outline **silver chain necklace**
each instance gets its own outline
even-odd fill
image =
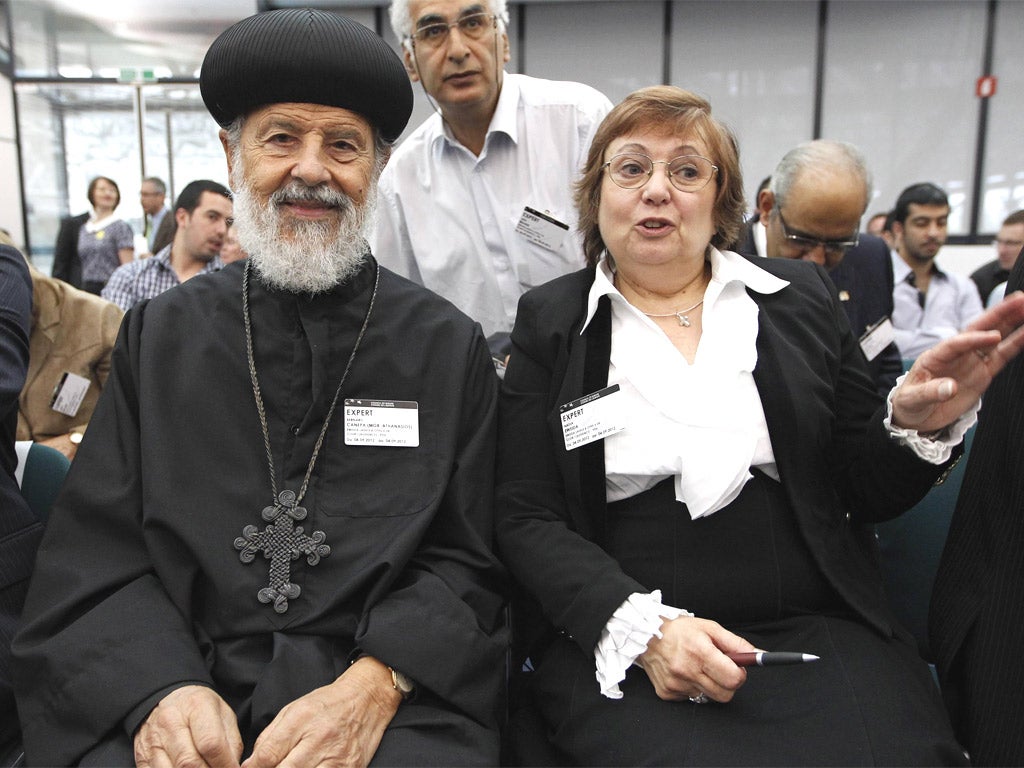
[[[379,284],[379,268],[375,269],[374,285],[365,317],[317,439],[299,493],[286,489],[278,493],[267,419],[256,372],[249,304],[249,286],[250,263],[246,261],[242,284],[242,304],[249,372],[264,442],[274,503],[262,510],[261,517],[270,524],[261,532],[256,525],[248,525],[234,542],[241,561],[247,564],[253,561],[257,552],[262,552],[264,557],[271,560],[269,585],[259,590],[257,596],[260,603],[271,603],[275,612],[284,614],[288,608],[288,601],[299,596],[302,588],[290,582],[290,562],[305,554],[308,563],[311,567],[330,554],[330,546],[325,543],[326,535],[320,530],[306,536],[302,527],[294,524],[307,516],[307,509],[299,506],[307,491],[311,476],[344,384],[369,323]]]
[[[691,322],[688,316],[685,314],[695,309],[705,302],[703,298],[700,301],[690,307],[673,312],[662,314],[656,314],[643,312],[646,316],[654,318],[673,317],[677,318],[680,326],[687,327],[691,327]]]

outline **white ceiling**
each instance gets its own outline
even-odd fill
[[[236,21],[256,13],[258,0],[12,0],[11,9],[16,32],[15,57],[23,75],[52,76],[59,74],[68,77],[106,76],[122,67],[155,68],[161,77],[190,77],[194,75],[208,46],[219,33]]]
[[[170,21],[198,21],[202,20],[219,21],[226,19],[237,20],[255,13],[257,9],[257,0],[206,0],[201,2],[196,0],[90,0],[47,0],[50,4],[64,13],[111,24],[120,22],[135,26],[144,26],[148,23],[164,23]]]

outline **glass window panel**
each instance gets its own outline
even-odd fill
[[[635,89],[662,82],[663,3],[639,1],[633,2],[576,2],[530,3],[525,9],[525,61],[518,63],[529,76],[582,82],[600,90],[615,104]]]
[[[868,209],[890,209],[901,191],[908,185],[922,181],[936,182],[948,192],[951,205],[949,233],[962,234],[969,230],[978,116],[975,82],[981,70],[985,31],[986,4],[954,2],[865,2],[829,3],[826,68],[824,84],[823,136],[855,143],[865,154],[875,179],[875,197]]]
[[[980,232],[995,233],[1007,215],[1024,207],[1024,143],[1021,139],[1021,126],[1024,122],[1024,51],[1020,44],[1020,33],[1024,26],[1024,3],[1002,0],[996,7],[994,52],[992,72],[997,78],[997,89],[995,95],[989,99],[986,147],[983,183],[983,203],[979,224]]]
[[[48,49],[46,29],[48,25],[52,27],[52,14],[44,4],[21,1],[10,2],[10,16],[12,25],[14,64],[16,75],[24,77],[47,77],[56,76],[55,66],[51,67],[50,62],[53,57]]]
[[[819,5],[813,0],[781,0],[777,2],[694,2],[681,0],[673,4],[671,83],[702,95],[710,101],[714,115],[732,128],[738,139],[746,193],[751,209],[754,205],[757,186],[791,147],[812,137],[815,88],[815,63]]]
[[[42,85],[20,84],[15,87],[19,110],[19,127],[23,155],[32,161],[25,164],[25,188],[29,238],[32,255],[50,256],[61,217],[89,210],[87,191],[89,180],[98,175],[108,176],[118,183],[122,200],[116,214],[128,220],[141,215],[138,200],[139,161],[133,88],[129,86],[100,85]]]
[[[187,84],[145,86],[141,88],[145,118],[144,144],[147,176],[157,176],[164,180],[168,189],[168,205],[172,205],[177,195],[189,182],[199,179],[209,179],[229,187],[228,173],[225,156],[219,140],[219,126],[208,113],[202,101],[198,85]]]

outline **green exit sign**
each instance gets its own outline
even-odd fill
[[[119,82],[137,83],[142,82],[142,83],[155,82],[158,80],[153,68],[129,67],[120,67]]]

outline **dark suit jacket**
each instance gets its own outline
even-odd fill
[[[78,288],[82,288],[82,267],[78,252],[78,240],[81,227],[85,224],[89,217],[89,212],[74,216],[70,216],[62,219],[55,246],[51,275]]]
[[[959,737],[976,765],[1024,765],[1024,660],[1024,441],[1024,357],[1018,356],[998,375],[986,393],[957,505],[934,584],[930,613],[929,640],[938,667],[942,689]],[[1007,294],[1024,287],[1024,259],[1019,257],[1008,281]]]
[[[887,637],[898,631],[884,596],[871,523],[897,515],[917,501],[930,487],[941,468],[927,464],[889,438],[881,423],[884,411],[827,273],[812,264],[782,259],[756,259],[757,266],[791,282],[775,295],[750,294],[759,307],[755,382],[760,395],[780,475],[801,530],[821,570],[856,615]],[[601,547],[605,530],[604,444],[598,442],[566,452],[557,407],[606,386],[610,351],[610,310],[607,298],[584,334],[580,334],[594,269],[586,269],[532,290],[522,297],[512,338],[513,347],[500,398],[497,542],[503,559],[526,590],[535,596],[552,627],[570,634],[586,653],[591,653],[608,618],[630,593],[650,591],[627,576]]]
[[[0,757],[18,736],[18,723],[11,686],[10,665],[10,645],[25,597],[36,551],[42,534],[42,525],[33,515],[21,494],[14,475],[17,462],[14,446],[19,394],[25,380],[29,355],[29,334],[32,288],[27,264],[18,250],[0,244]]]
[[[854,334],[858,339],[870,325],[892,315],[894,278],[890,252],[884,241],[872,235],[861,233],[858,245],[848,251],[842,261],[829,274],[838,291]],[[901,355],[894,341],[868,363],[868,368],[880,394],[887,395],[903,371]],[[744,238],[737,245],[736,251],[748,256],[757,256],[752,229],[758,219],[748,221]]]

